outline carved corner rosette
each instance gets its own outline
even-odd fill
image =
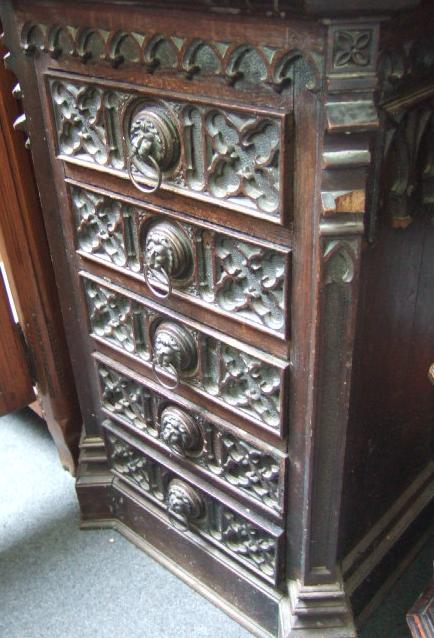
[[[325,132],[323,140],[322,163],[321,209],[324,217],[339,215],[360,215],[362,218],[369,209],[370,205],[367,189],[369,174],[372,162],[372,151],[379,124],[378,114],[374,99],[379,41],[379,19],[368,19],[354,22],[335,20],[326,22],[328,34],[327,39],[326,84],[327,88],[325,98]]]

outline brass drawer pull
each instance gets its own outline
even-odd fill
[[[179,281],[188,276],[192,269],[193,259],[192,249],[189,240],[179,227],[174,224],[164,221],[160,221],[150,226],[145,238],[144,261],[144,277],[147,285],[154,295],[163,299],[168,298],[172,291],[172,279]]]
[[[134,158],[134,154],[130,154],[127,160],[127,167],[128,175],[131,181],[136,188],[143,193],[148,194],[155,192],[160,188],[162,181],[162,172],[160,166],[152,155],[149,155],[145,158],[140,155],[140,159],[149,163],[156,173],[155,184],[146,187],[137,181],[132,170],[133,166]]]
[[[165,408],[161,414],[160,421],[160,437],[171,450],[182,456],[192,452],[198,452],[202,449],[204,442],[200,428],[194,418],[179,408],[171,405]]]
[[[166,109],[160,106],[140,103],[133,111],[127,122],[127,140],[128,154],[126,166],[130,180],[137,189],[143,193],[148,194],[155,192],[161,187],[164,172],[174,167],[179,159],[179,151],[180,145],[178,132],[170,114]],[[141,184],[134,174],[133,168],[140,172],[146,180],[146,185]]]
[[[169,518],[173,525],[178,529],[185,531],[190,528],[191,523],[200,519],[204,511],[204,505],[201,498],[191,486],[178,479],[174,479],[169,483],[166,499]]]
[[[193,336],[183,327],[171,322],[162,322],[157,328],[154,335],[152,369],[159,382],[169,389],[174,389],[178,387],[180,380],[180,374],[195,368],[197,361],[197,349]],[[165,375],[174,380],[173,383],[167,382]]]
[[[157,379],[162,385],[168,389],[176,389],[179,385],[179,373],[173,364],[168,364],[164,366],[160,365],[154,360],[152,362],[152,369]],[[167,382],[163,374],[167,375],[174,379],[173,383]]]

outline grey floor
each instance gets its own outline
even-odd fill
[[[246,638],[250,635],[221,612],[120,536],[110,531],[78,531],[79,516],[73,480],[59,465],[54,447],[43,422],[28,410],[0,418],[0,638],[168,638],[173,636],[196,638]],[[432,546],[425,549],[363,631],[360,638],[408,638],[404,617],[405,611],[430,577],[430,563],[434,550]]]

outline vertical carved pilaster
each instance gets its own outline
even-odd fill
[[[337,560],[337,545],[340,503],[348,410],[355,317],[357,296],[359,264],[363,218],[354,214],[341,214],[327,218],[321,223],[319,246],[321,262],[321,277],[318,296],[317,355],[316,359],[315,400],[312,445],[310,452],[309,468],[307,532],[303,547],[304,570],[301,579],[290,582],[291,630],[286,636],[297,637],[300,630],[322,628],[323,636],[351,638],[355,632]]]
[[[316,632],[323,637],[350,638],[356,635],[337,559],[339,517],[347,424],[361,244],[364,227],[368,173],[371,162],[371,149],[378,126],[378,118],[373,96],[375,88],[379,30],[378,21],[368,19],[352,23],[340,21],[326,22],[327,42],[323,100],[324,135],[322,140],[320,194],[320,219],[317,237],[316,269],[319,275],[313,312],[314,330],[312,340],[313,356],[311,360],[309,391],[313,407],[306,425],[305,475],[304,490],[302,556],[297,576],[289,583],[290,597],[288,615],[282,606],[281,637],[294,638]]]

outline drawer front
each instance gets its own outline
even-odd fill
[[[222,334],[167,311],[153,303],[93,277],[86,276],[82,273],[84,290],[87,303],[91,334],[96,338],[129,354],[148,368],[152,367],[154,378],[165,387],[182,392],[183,384],[188,385],[197,393],[252,421],[256,424],[278,433],[283,432],[287,387],[288,363],[245,345]]]
[[[260,519],[250,519],[247,513],[240,513],[237,508],[217,498],[214,490],[211,496],[205,489],[193,485],[153,456],[150,450],[144,451],[139,445],[123,438],[114,430],[110,421],[105,421],[106,441],[110,466],[115,475],[138,490],[164,511],[170,524],[174,525],[178,530],[188,535],[199,536],[213,546],[263,579],[275,585],[280,579],[279,569],[282,565],[280,548],[283,531],[277,526]]]
[[[237,495],[242,494],[272,512],[282,514],[284,506],[284,486],[286,457],[281,453],[214,417],[190,404],[186,406],[149,387],[145,379],[138,379],[121,367],[110,363],[96,355],[96,365],[101,389],[101,404],[105,414],[125,425],[137,434],[160,445],[163,450],[178,459],[186,467],[198,469],[206,476],[211,477]]]
[[[220,227],[181,221],[163,209],[159,212],[77,185],[71,185],[69,189],[74,221],[76,247],[82,256],[97,258],[144,281],[154,297],[184,296],[195,303],[206,304],[212,309],[241,321],[245,321],[283,335],[287,329],[287,292],[290,274],[289,252],[258,240],[254,241],[240,234],[224,232]]]
[[[147,194],[162,188],[214,203],[277,223],[286,223],[288,210],[290,175],[289,159],[284,159],[280,149],[290,147],[290,115],[279,110],[231,106],[217,107],[214,100],[207,103],[190,100],[168,100],[146,93],[144,88],[129,89],[127,85],[114,88],[93,80],[91,84],[84,78],[51,77],[47,81],[51,100],[58,155],[62,160],[78,163],[130,179],[138,190]]]

